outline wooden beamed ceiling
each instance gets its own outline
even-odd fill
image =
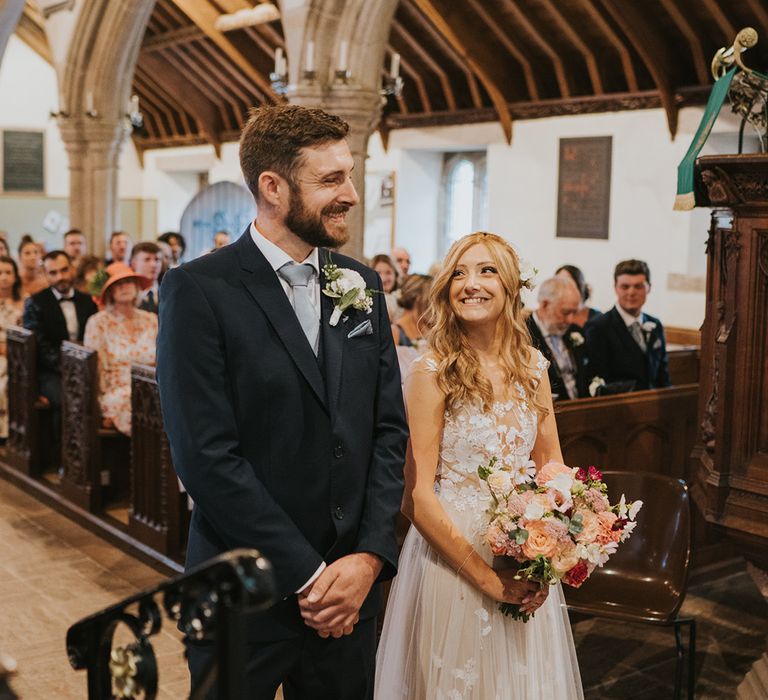
[[[394,52],[400,53],[404,90],[400,98],[387,101],[381,127],[384,133],[403,127],[499,121],[509,137],[515,120],[548,116],[655,107],[664,108],[671,133],[675,132],[680,107],[705,101],[712,81],[708,64],[718,47],[730,45],[737,30],[752,25],[760,35],[760,43],[745,55],[745,62],[759,70],[768,69],[768,10],[763,0],[642,0],[439,0],[400,0],[390,34],[382,77]],[[285,48],[281,22],[222,33],[213,26],[217,15],[253,5],[256,0],[157,0],[140,52],[134,83],[145,120],[145,132],[133,134],[138,149],[211,142],[218,149],[223,142],[236,139],[251,107],[281,102],[268,81],[277,47]],[[32,1],[17,32],[44,56],[44,33]]]

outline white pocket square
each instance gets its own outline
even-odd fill
[[[660,348],[661,348],[662,342],[661,344],[661,339],[657,339],[653,346],[653,349],[656,350]]]
[[[353,338],[373,334],[373,330],[371,322],[369,318],[356,326],[353,330],[348,333],[347,338]]]

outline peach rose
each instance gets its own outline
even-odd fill
[[[617,520],[617,516],[612,512],[606,511],[598,514],[597,517],[600,524],[600,530],[596,540],[601,544],[606,544],[609,542],[619,542],[621,535],[621,531],[613,529],[614,524]]]
[[[536,520],[527,523],[525,528],[528,532],[528,539],[521,546],[522,552],[527,558],[532,559],[540,555],[550,558],[557,552],[559,543],[558,538],[547,525],[545,522]]]
[[[538,486],[542,486],[559,474],[564,473],[569,475],[573,475],[573,470],[565,465],[552,461],[551,461],[546,464],[537,472],[535,480]]]
[[[575,536],[576,542],[587,543],[594,542],[601,531],[601,523],[597,515],[591,511],[586,509],[578,509],[574,515],[581,515],[582,530]]]
[[[554,569],[559,576],[562,576],[579,562],[579,558],[576,547],[574,544],[557,553],[552,560],[552,565]]]

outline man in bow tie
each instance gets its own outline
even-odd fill
[[[49,402],[52,407],[55,438],[59,436],[61,416],[61,382],[60,353],[61,343],[65,340],[82,341],[87,320],[98,310],[91,296],[73,289],[74,272],[70,257],[62,250],[54,250],[45,255],[43,265],[49,287],[26,299],[23,314],[23,326],[34,332],[36,340],[39,388],[41,393]]]
[[[326,698],[360,700],[372,697],[377,615],[381,604],[380,583],[395,575],[398,551],[394,523],[401,503],[407,434],[398,365],[380,280],[373,271],[353,259],[331,251],[348,241],[346,214],[359,200],[351,179],[353,160],[346,140],[348,124],[324,111],[291,105],[254,109],[240,139],[240,160],[245,180],[257,203],[258,215],[234,244],[169,271],[163,279],[158,346],[158,376],[164,420],[177,473],[194,502],[186,564],[189,568],[234,547],[256,547],[273,565],[279,600],[270,610],[249,621],[248,672],[249,698],[272,698],[282,682],[285,700]],[[339,300],[322,292],[331,290],[325,267],[331,261],[345,281],[377,290],[370,309],[362,303],[333,314]],[[200,686],[214,650],[209,641],[191,645],[189,659],[193,687]]]
[[[670,385],[664,330],[660,320],[644,312],[643,308],[651,288],[649,267],[644,261],[631,259],[618,263],[614,272],[614,278],[617,303],[612,309],[591,321],[585,328],[588,378],[601,377],[608,385],[619,382],[627,382],[629,387],[634,381],[634,390],[651,389]]]

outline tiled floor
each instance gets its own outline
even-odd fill
[[[0,478],[0,650],[13,656],[19,664],[18,674],[10,680],[11,692],[0,687],[0,700],[17,697],[23,700],[80,700],[86,698],[86,673],[72,670],[67,660],[64,641],[67,628],[80,618],[160,581],[164,577],[153,569],[127,555]],[[739,682],[768,645],[768,607],[756,584],[746,571],[689,588],[682,613],[698,618],[697,699],[704,700],[733,698]],[[674,668],[674,637],[671,629],[627,625],[587,619],[574,622],[574,632],[586,699],[658,700],[671,697]],[[160,664],[160,698],[178,700],[187,696],[188,680],[177,635],[164,630],[152,639]]]

